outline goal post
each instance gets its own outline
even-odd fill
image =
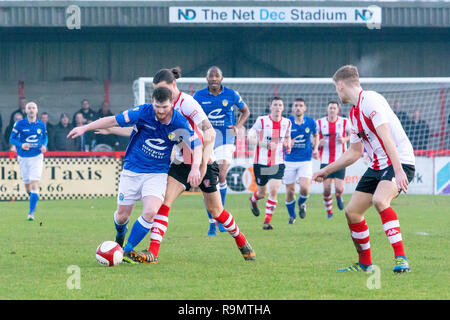
[[[382,94],[387,100],[400,119],[405,130],[410,138],[415,150],[419,153],[424,150],[443,150],[450,149],[450,139],[449,135],[450,127],[450,77],[430,77],[416,78],[359,78],[364,90],[374,90]],[[274,96],[279,96],[284,100],[285,106],[284,116],[290,115],[290,105],[295,99],[300,97],[305,100],[307,107],[306,115],[316,119],[326,116],[326,109],[328,101],[339,100],[331,78],[224,78],[223,85],[238,91],[251,110],[251,115],[246,124],[246,128],[250,127],[259,116],[267,113],[270,99]],[[136,105],[149,102],[153,88],[151,77],[141,77],[133,82],[133,91]],[[192,95],[198,90],[206,87],[207,83],[204,77],[198,78],[188,77],[177,79],[177,85],[180,90]],[[341,115],[348,116],[351,105],[341,105]]]

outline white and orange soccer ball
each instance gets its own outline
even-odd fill
[[[97,247],[96,258],[99,264],[106,267],[114,266],[118,265],[122,262],[123,258],[123,250],[119,244],[113,241],[106,241],[102,243]]]

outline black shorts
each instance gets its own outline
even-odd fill
[[[253,167],[255,178],[256,184],[259,186],[264,186],[267,184],[270,179],[282,179],[284,175],[285,168],[285,164],[274,165],[270,166],[266,165],[254,164]]]
[[[345,178],[345,168],[342,169],[337,171],[336,171],[327,176],[326,179],[336,178],[339,179],[344,180]],[[320,166],[320,170],[321,169],[329,164],[321,164]]]
[[[217,186],[219,178],[219,168],[217,162],[212,163],[207,165],[206,173],[199,187],[202,192],[208,193],[212,193],[217,191]],[[187,181],[191,168],[191,166],[183,163],[175,164],[177,163],[171,163],[168,174],[170,176],[181,183],[185,186],[185,190],[188,191],[191,189],[191,185]]]
[[[395,176],[394,171],[392,165],[382,170],[374,170],[369,167],[362,177],[357,186],[355,190],[366,193],[374,194],[379,182],[383,180],[387,180],[391,181]],[[402,167],[406,175],[409,182],[411,182],[414,177],[415,173],[415,167],[412,165],[402,164]]]

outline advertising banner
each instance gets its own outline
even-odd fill
[[[233,24],[364,24],[381,25],[382,19],[382,11],[380,7],[376,6],[370,6],[366,7],[169,7],[169,23],[210,23]]]
[[[104,197],[117,195],[119,176],[122,159],[106,158],[44,158],[44,164],[43,171],[40,183],[40,199],[75,199]],[[28,199],[24,185],[21,179],[19,166],[17,158],[0,158],[0,200],[24,200]]]

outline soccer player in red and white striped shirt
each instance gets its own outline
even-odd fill
[[[339,103],[336,101],[329,101],[327,108],[327,116],[317,120],[317,125],[319,133],[320,142],[320,147],[319,151],[322,168],[333,162],[341,156],[347,150],[347,143],[350,138],[350,123],[346,118],[339,116]],[[332,204],[332,197],[331,192],[333,179],[334,181],[334,186],[337,203],[340,210],[344,210],[344,203],[341,196],[344,191],[345,168],[328,175],[324,181],[323,198],[326,211],[329,219],[333,217]]]
[[[352,238],[359,256],[359,261],[355,265],[337,271],[368,271],[372,269],[369,235],[369,230],[364,217],[364,212],[373,205],[380,215],[384,230],[393,248],[395,259],[395,265],[393,271],[397,273],[411,271],[406,258],[399,221],[396,213],[391,207],[391,201],[402,191],[406,193],[408,185],[414,176],[415,168],[415,160],[413,148],[399,120],[392,110],[384,97],[375,91],[366,91],[361,88],[357,67],[351,65],[347,65],[338,69],[333,77],[336,90],[342,103],[353,103],[350,113],[350,118],[352,125],[349,148],[339,159],[318,171],[312,176],[317,182],[321,182],[331,173],[348,166],[357,161],[362,156],[364,147],[372,162],[358,184],[345,211]]]
[[[258,117],[255,123],[248,133],[248,139],[250,144],[255,145],[254,163],[253,167],[257,188],[250,198],[252,212],[256,217],[260,214],[257,203],[258,200],[265,198],[267,190],[267,185],[269,182],[269,194],[266,206],[266,214],[263,226],[264,231],[274,229],[270,223],[277,203],[277,194],[283,178],[285,166],[284,161],[284,152],[290,153],[291,149],[291,121],[281,116],[284,109],[283,99],[274,96],[270,104],[270,114],[265,116]]]

